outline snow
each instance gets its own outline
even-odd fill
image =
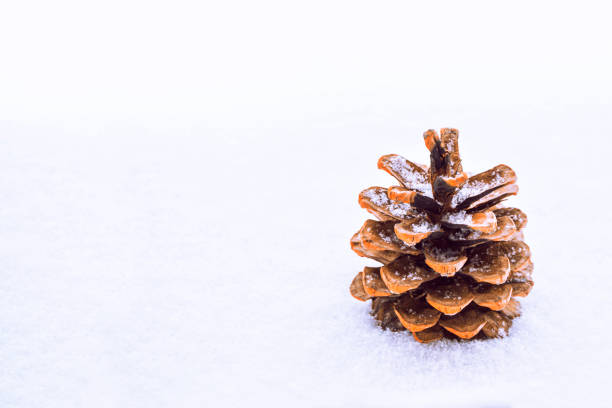
[[[388,157],[389,165],[392,170],[400,176],[402,180],[406,185],[407,188],[419,190],[425,195],[429,197],[433,197],[433,193],[431,184],[427,178],[422,174],[412,170],[411,168],[406,165],[405,158],[400,155],[393,155]]]
[[[424,233],[439,230],[440,226],[436,224],[436,225],[433,224],[427,220],[423,218],[421,218],[416,222],[410,225],[410,228],[412,232],[417,233]]]
[[[611,220],[608,212],[598,213],[598,222],[583,224],[581,240],[568,240],[565,221],[574,218],[575,207],[565,204],[566,186],[574,184],[594,192],[603,180],[595,171],[606,149],[593,150],[575,143],[574,133],[593,129],[591,143],[605,144],[610,128],[592,112],[578,112],[580,125],[566,120],[568,111],[558,108],[541,119],[542,126],[553,124],[557,143],[541,146],[560,162],[548,161],[546,173],[536,164],[540,147],[533,144],[533,119],[497,136],[524,135],[505,151],[488,150],[486,126],[478,120],[455,120],[462,131],[464,165],[484,166],[483,160],[512,162],[523,193],[509,201],[529,214],[526,238],[534,255],[536,284],[530,296],[522,302],[524,312],[505,339],[473,343],[417,344],[409,335],[380,332],[368,315],[369,305],[354,300],[347,291],[352,277],[365,265],[376,265],[349,250],[348,240],[369,215],[357,203],[357,195],[365,186],[383,184],[388,175],[376,169],[376,160],[391,144],[407,154],[421,151],[420,132],[436,119],[423,114],[422,126],[403,126],[399,117],[382,121],[352,117],[342,132],[325,120],[312,120],[320,131],[287,140],[281,130],[262,129],[260,137],[240,136],[241,130],[233,130],[234,137],[196,128],[184,136],[179,126],[164,130],[122,125],[67,128],[63,125],[16,123],[2,125],[1,232],[0,258],[4,270],[0,296],[1,346],[0,399],[3,406],[203,406],[240,406],[247,398],[252,405],[331,406],[362,405],[377,406],[382,394],[389,405],[408,402],[446,406],[454,400],[466,406],[526,406],[542,398],[560,407],[591,399],[597,407],[610,359],[608,317],[612,262],[606,234]],[[549,174],[563,171],[570,156],[578,168],[563,178],[549,178]],[[378,126],[382,135],[376,144],[370,140],[370,130]]]
[[[548,3],[518,1],[503,9],[460,2],[381,3],[207,2],[104,2],[8,2],[0,16],[2,60],[0,67],[0,408],[204,407],[604,407],[608,405],[612,295],[608,166],[612,146],[610,58],[608,12],[594,3],[554,4],[554,19]],[[521,192],[507,201],[530,217],[525,236],[533,254],[535,286],[506,338],[483,342],[417,344],[408,334],[379,331],[368,314],[369,305],[351,298],[348,287],[363,265],[377,265],[351,252],[348,240],[370,215],[357,204],[358,193],[369,186],[392,186],[393,178],[377,168],[377,158],[392,151],[416,162],[428,161],[422,135],[427,128],[458,127],[463,167],[474,174],[504,162],[516,172]],[[568,198],[577,190],[584,199]]]
[[[380,231],[379,235],[384,242],[389,243],[393,242],[392,236],[386,235],[384,231]]]
[[[374,189],[368,189],[363,192],[363,195],[371,200],[373,204],[381,207],[390,214],[398,218],[413,218],[414,208],[407,204],[390,200],[387,195],[386,190]]]
[[[454,208],[469,198],[477,196],[494,187],[501,186],[506,180],[499,174],[498,169],[492,172],[493,178],[487,183],[479,181],[468,181],[455,192],[451,200],[451,206]]]
[[[469,225],[473,224],[472,223],[472,216],[471,214],[467,214],[466,211],[460,211],[458,212],[449,214],[444,216],[443,219],[445,221],[452,224]]]

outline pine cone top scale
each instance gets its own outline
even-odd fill
[[[507,333],[513,319],[520,314],[520,306],[514,297],[527,296],[533,285],[530,249],[523,241],[522,229],[527,225],[527,216],[517,208],[504,207],[501,203],[510,196],[517,194],[516,175],[510,167],[501,165],[469,177],[463,170],[458,145],[458,130],[442,128],[440,135],[432,129],[424,133],[425,143],[430,152],[430,167],[416,164],[396,154],[383,155],[378,162],[378,167],[393,176],[401,185],[388,187],[371,187],[359,193],[359,204],[378,220],[367,220],[351,240],[351,247],[357,254],[380,262],[383,267],[367,267],[353,279],[350,289],[352,296],[361,301],[372,300],[372,314],[383,328],[395,330],[410,330],[418,341],[429,342],[448,336],[462,339],[501,337]]]

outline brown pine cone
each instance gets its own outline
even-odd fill
[[[439,135],[431,129],[424,133],[425,144],[430,151],[430,167],[415,164],[398,155],[385,155],[379,159],[378,166],[396,178],[400,185],[387,188],[372,186],[359,194],[359,204],[378,219],[367,220],[351,240],[351,248],[361,256],[371,258],[381,263],[383,267],[367,267],[355,277],[350,287],[351,294],[360,301],[372,300],[372,314],[383,328],[393,330],[410,330],[417,341],[430,342],[446,336],[465,339],[502,337],[506,335],[513,319],[520,315],[520,305],[515,298],[527,296],[533,285],[530,249],[523,241],[522,231],[528,220],[520,209],[501,206],[502,201],[518,192],[515,172],[504,164],[470,177],[463,172],[458,145],[458,130],[442,129]]]

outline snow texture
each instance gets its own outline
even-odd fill
[[[412,218],[414,213],[414,208],[407,204],[389,200],[386,190],[367,189],[369,190],[364,191],[363,195],[372,201],[372,203],[383,208],[387,212],[395,217],[407,219],[408,218]]]
[[[536,286],[523,303],[524,312],[505,339],[472,343],[444,342],[422,346],[405,333],[380,332],[368,315],[369,305],[354,300],[347,291],[352,277],[365,265],[377,265],[351,252],[347,241],[369,215],[356,204],[357,193],[368,184],[382,184],[391,177],[375,168],[379,153],[394,144],[414,155],[423,154],[418,128],[398,128],[379,122],[387,136],[377,144],[370,141],[369,124],[356,119],[350,130],[351,144],[332,126],[320,135],[288,140],[281,137],[241,138],[238,143],[202,130],[176,138],[177,128],[159,133],[140,128],[101,130],[100,136],[80,137],[86,130],[14,125],[2,127],[2,246],[3,281],[0,299],[2,370],[0,377],[1,406],[160,406],[241,405],[246,398],[258,405],[268,402],[301,406],[390,406],[403,401],[447,407],[455,399],[466,406],[527,406],[542,399],[561,406],[587,399],[597,404],[610,358],[604,312],[610,309],[610,258],[604,225],[611,226],[608,212],[602,212],[596,229],[584,225],[584,239],[567,241],[565,220],[572,219],[575,208],[563,205],[567,183],[578,183],[595,191],[599,179],[573,172],[575,179],[552,179],[533,165],[540,153],[525,131],[525,143],[534,150],[487,151],[488,136],[478,121],[463,123],[465,163],[481,167],[502,159],[514,163],[523,194],[511,200],[530,216],[526,236],[534,254]],[[592,151],[575,144],[569,150],[585,174],[596,175]],[[554,144],[556,157],[567,157],[575,128],[558,126],[557,133],[569,136]],[[552,171],[563,171],[564,163],[549,162]],[[316,147],[331,134],[324,153]],[[410,134],[417,140],[405,147]]]
[[[436,224],[436,225],[433,224],[426,219],[425,218],[421,218],[416,222],[410,225],[410,228],[412,232],[417,233],[424,233],[434,231],[440,230],[440,226]]]
[[[406,165],[405,158],[400,155],[393,155],[387,158],[389,162],[389,167],[397,174],[401,177],[401,180],[407,188],[418,190],[428,197],[433,197],[433,193],[431,184],[427,177],[420,173],[413,171],[410,167]]]
[[[506,8],[460,2],[371,3],[349,2],[133,2],[8,2],[0,15],[2,62],[0,66],[0,408],[315,407],[609,407],[612,270],[609,153],[612,148],[610,57],[610,13],[591,2],[554,4],[554,19],[549,4],[519,1]],[[463,167],[474,174],[504,162],[516,171],[521,192],[507,201],[530,216],[525,235],[533,253],[535,286],[506,338],[480,342],[416,343],[409,334],[379,331],[368,314],[369,305],[351,298],[348,285],[364,265],[378,265],[351,252],[348,240],[371,216],[357,204],[358,193],[369,186],[389,186],[397,183],[376,165],[379,157],[392,151],[418,163],[429,161],[421,133],[439,127],[458,127]]]
[[[490,182],[472,181],[468,180],[465,184],[461,186],[453,196],[451,202],[451,207],[454,208],[469,198],[474,197],[488,190],[503,184],[505,180],[496,169],[492,174],[493,177]]]
[[[443,220],[447,222],[452,224],[467,225],[471,225],[472,223],[472,215],[467,213],[465,212],[467,211],[458,211],[460,212],[452,213],[448,214],[443,217]]]

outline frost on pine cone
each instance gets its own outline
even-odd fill
[[[502,337],[507,334],[513,319],[520,314],[520,305],[515,298],[527,296],[533,286],[530,250],[523,240],[522,230],[528,221],[526,216],[520,209],[502,206],[501,202],[518,192],[515,173],[509,166],[501,165],[470,177],[463,171],[458,148],[458,131],[454,129],[441,129],[440,137],[433,129],[424,133],[425,144],[430,151],[430,166],[418,165],[398,155],[385,155],[379,159],[378,166],[397,179],[400,185],[387,188],[371,187],[359,193],[359,204],[379,220],[367,220],[351,240],[351,247],[357,254],[380,262],[383,267],[367,267],[355,277],[350,286],[351,294],[360,301],[372,300],[372,314],[383,329],[410,330],[418,342],[431,342],[446,336],[465,339]]]

